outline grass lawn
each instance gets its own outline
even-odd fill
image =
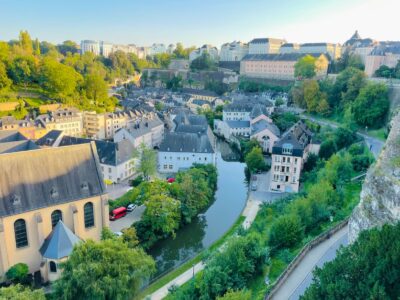
[[[40,107],[38,106],[48,103],[44,100],[39,98],[25,98],[24,96],[23,100],[31,107],[35,107],[33,108]]]
[[[215,250],[225,243],[227,239],[233,235],[242,224],[246,218],[244,216],[240,216],[237,220],[225,234],[219,239],[212,244],[209,248],[202,251],[193,258],[183,264],[174,270],[161,277],[151,284],[134,298],[137,300],[145,298],[147,295],[151,294],[159,289],[178,276],[186,271],[191,268],[202,260],[205,251],[213,251]]]

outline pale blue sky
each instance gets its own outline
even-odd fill
[[[400,9],[400,0],[140,0],[96,0],[0,0],[0,40],[17,39],[19,30],[27,29],[32,37],[57,43],[70,38],[78,42],[83,39],[103,40],[115,43],[134,43],[138,45],[149,45],[154,42],[171,43],[182,42],[186,45],[200,45],[208,42],[219,47],[222,43],[237,40],[246,42],[256,37],[269,37],[284,38],[291,42],[345,42],[357,28],[363,37],[370,37],[382,40],[400,40],[400,29],[398,13]]]

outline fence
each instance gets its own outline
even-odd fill
[[[304,246],[300,252],[291,262],[273,284],[271,289],[265,296],[264,300],[270,300],[283,284],[290,275],[300,263],[302,260],[308,253],[311,250],[322,242],[330,238],[334,234],[338,231],[343,228],[348,224],[349,217],[334,227],[327,231],[321,234]]]

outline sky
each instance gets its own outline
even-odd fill
[[[55,43],[60,43],[65,40],[73,40],[79,42],[84,39],[102,40],[118,44],[135,44],[139,46],[148,46],[154,43],[163,43],[167,44],[181,42],[186,46],[210,44],[220,47],[223,43],[238,40],[245,42],[258,37],[284,38],[289,42],[325,42],[342,43],[349,39],[357,28],[362,37],[369,37],[379,40],[400,40],[400,24],[399,20],[400,0],[140,0],[96,0],[0,0],[0,40],[18,39],[19,30],[28,30],[32,37]]]

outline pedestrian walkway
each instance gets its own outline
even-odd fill
[[[306,279],[313,270],[315,266],[329,260],[332,257],[330,249],[337,246],[338,241],[346,241],[345,237],[348,233],[348,227],[346,226],[334,234],[328,239],[324,241],[314,248],[308,252],[300,263],[288,277],[271,299],[279,300],[286,299],[290,299],[300,287],[304,284],[308,283]],[[304,286],[303,290],[306,290]]]
[[[203,270],[205,266],[203,262],[199,262],[199,263],[195,265],[191,268],[180,275],[150,295],[150,300],[160,300],[164,298],[168,295],[168,289],[173,286],[180,286],[187,282],[194,277],[194,275]],[[256,218],[261,203],[260,201],[248,199],[246,206],[242,214],[246,218],[242,224],[245,229],[248,229]]]

